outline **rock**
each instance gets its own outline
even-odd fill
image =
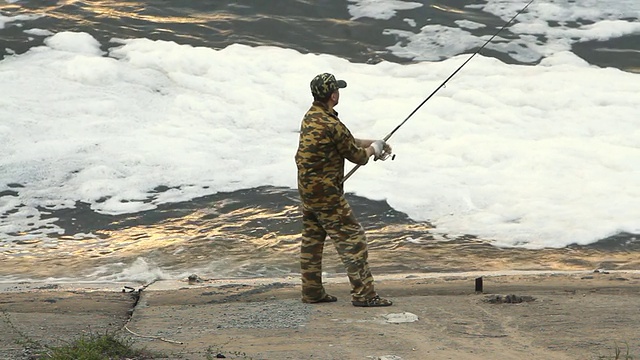
[[[418,320],[418,316],[414,314],[407,312],[402,312],[404,313],[400,313],[388,314],[384,316],[387,322],[390,323],[407,323],[414,322]]]

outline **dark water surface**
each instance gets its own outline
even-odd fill
[[[228,193],[220,193],[186,202],[164,205],[154,210],[133,214],[114,216],[97,214],[80,202],[76,208],[56,211],[50,215],[58,219],[55,223],[71,234],[92,234],[92,236],[60,236],[54,246],[37,240],[27,241],[12,248],[4,244],[5,261],[0,269],[0,279],[13,280],[23,279],[67,278],[85,280],[150,280],[155,277],[168,278],[183,277],[194,271],[204,277],[217,278],[264,276],[291,276],[298,272],[299,235],[301,227],[296,189],[261,187]],[[473,236],[456,236],[432,232],[431,224],[414,221],[393,209],[384,201],[375,201],[349,194],[348,199],[369,235],[371,267],[377,273],[412,273],[470,271],[615,269],[620,270],[640,269],[640,244],[632,234],[624,234],[587,246],[571,246],[560,249],[501,249]],[[343,268],[332,246],[326,246],[324,271],[341,274]]]
[[[455,28],[457,20],[470,20],[487,26],[469,31],[475,36],[492,36],[507,21],[469,5],[485,4],[481,1],[456,0],[452,1],[423,1],[424,6],[402,12],[417,21],[414,27],[399,16],[384,20],[368,18],[352,20],[344,1],[335,0],[314,2],[298,0],[189,1],[172,0],[120,1],[69,1],[21,1],[11,4],[0,3],[0,10],[5,16],[40,15],[38,19],[26,21],[21,27],[10,22],[0,33],[0,51],[6,56],[8,48],[20,54],[39,44],[43,40],[23,32],[29,28],[46,29],[54,33],[65,31],[88,32],[105,46],[114,38],[146,38],[219,49],[235,43],[257,46],[264,45],[295,49],[303,53],[318,53],[331,54],[357,62],[375,63],[384,60],[402,63],[413,61],[393,55],[387,48],[397,43],[399,39],[394,35],[385,33],[385,29],[415,31],[425,24],[439,24]],[[607,40],[576,43],[571,50],[592,64],[634,71],[640,70],[640,33]],[[510,55],[485,48],[481,54],[495,57],[506,63],[518,63]],[[507,28],[500,32],[501,38],[510,39],[519,37]],[[469,53],[477,50],[479,45],[463,51]]]

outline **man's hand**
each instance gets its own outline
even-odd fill
[[[382,160],[386,160],[392,153],[392,149],[390,145],[389,144],[385,142],[382,154],[381,156]]]
[[[374,160],[382,159],[385,153],[385,150],[390,148],[386,143],[384,140],[377,140],[372,142],[370,146],[373,150]]]
[[[383,140],[375,140],[377,141],[373,141],[370,146],[372,147],[374,151],[374,155],[376,159],[381,155],[384,149],[385,143]]]
[[[377,140],[372,142],[370,146],[373,150],[374,160],[386,160],[392,153],[392,148],[383,140]]]

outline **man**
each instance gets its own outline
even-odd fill
[[[340,93],[338,89],[347,87],[346,81],[336,79],[334,75],[327,73],[316,75],[310,84],[314,102],[303,118],[300,131],[299,146],[295,158],[298,170],[298,188],[302,203],[302,213],[303,227],[301,248],[302,299],[306,303],[336,302],[337,298],[326,293],[322,281],[322,256],[325,240],[328,234],[346,268],[351,285],[351,299],[354,306],[368,307],[393,305],[391,301],[378,296],[374,288],[374,281],[369,268],[367,246],[364,230],[357,220],[344,196],[343,185],[345,159],[356,164],[365,165],[373,154],[376,159],[384,159],[392,150],[383,140],[367,140],[355,139],[347,128],[340,120],[334,108],[339,102]]]

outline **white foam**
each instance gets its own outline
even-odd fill
[[[0,153],[0,190],[19,193],[0,197],[2,237],[11,239],[14,232],[32,231],[19,237],[61,232],[39,209],[73,207],[77,201],[88,202],[95,211],[112,215],[151,209],[162,203],[186,200],[213,193],[265,185],[296,187],[294,156],[299,122],[311,101],[307,83],[318,72],[330,71],[349,82],[337,110],[355,135],[365,138],[384,137],[468,57],[462,55],[441,62],[401,65],[385,62],[375,65],[355,64],[333,56],[304,54],[288,49],[234,45],[216,50],[142,39],[116,42],[108,57],[101,56],[95,40],[86,34],[58,33],[23,55],[6,57],[0,64]],[[374,199],[386,199],[395,208],[418,220],[430,220],[443,232],[477,234],[505,246],[556,247],[574,243],[585,244],[622,231],[640,232],[640,210],[635,204],[640,196],[639,106],[640,75],[590,66],[569,52],[551,55],[538,66],[509,65],[477,55],[456,77],[418,112],[390,141],[398,155],[395,161],[373,163],[360,170],[346,183],[346,190]],[[172,188],[159,194],[153,190],[160,185]]]
[[[24,32],[31,35],[40,36],[49,36],[54,35],[54,33],[48,30],[35,28],[30,29],[24,30]]]
[[[18,23],[13,26],[22,26],[22,21],[31,21],[39,18],[43,16],[41,15],[32,15],[34,14],[28,15],[5,16],[0,14],[0,29],[4,29],[9,23],[17,22]]]
[[[473,29],[477,29],[486,27],[486,25],[472,21],[466,20],[456,20],[455,23],[461,28]]]
[[[458,28],[452,28],[440,25],[427,25],[422,27],[420,33],[414,33],[409,31],[389,29],[385,30],[383,34],[396,36],[405,40],[387,48],[394,54],[399,57],[412,59],[418,61],[431,61],[445,59],[456,55],[474,46],[481,46],[484,42],[482,39],[475,37],[465,30]]]
[[[393,18],[397,15],[398,11],[418,8],[423,6],[423,4],[417,2],[398,0],[389,0],[385,1],[373,0],[349,0],[349,4],[347,7],[352,17],[351,21],[366,17],[377,19],[386,20]]]
[[[132,282],[146,284],[161,280],[177,279],[187,277],[187,273],[166,270],[160,268],[152,262],[150,262],[143,258],[137,258],[134,262],[128,265],[123,263],[114,263],[100,267],[86,277],[90,279],[98,279],[102,282],[107,283],[111,282],[115,283],[126,282]]]

